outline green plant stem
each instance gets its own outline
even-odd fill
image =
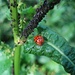
[[[18,45],[19,39],[19,35],[18,37],[19,32],[18,19],[19,21],[18,17],[17,4],[17,0],[10,0],[10,7],[12,20],[12,26],[14,39],[14,42],[16,46],[14,49],[15,50],[14,55],[14,75],[20,75],[20,55],[21,45]]]
[[[15,46],[15,50],[14,63],[14,75],[20,75],[20,56],[21,46],[20,45],[16,47]]]

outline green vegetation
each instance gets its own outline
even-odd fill
[[[47,14],[43,19],[38,25],[38,27],[34,29],[34,32],[33,32],[29,35],[27,39],[20,39],[20,36],[23,30],[27,25],[31,19],[32,19],[34,14],[36,13],[36,9],[42,5],[44,0],[15,0],[16,2],[15,3],[18,3],[18,7],[17,4],[15,7],[11,6],[10,5],[10,9],[8,9],[9,5],[8,0],[0,0],[0,75],[13,75],[13,73],[13,72],[15,73],[14,75],[71,75],[67,72],[69,72],[73,75],[75,74],[75,60],[72,59],[75,59],[75,20],[75,0],[68,0],[70,1],[65,0],[61,0],[59,4],[55,5],[55,7],[47,13]],[[34,41],[34,36],[37,36],[35,35],[40,35],[44,37],[44,43],[42,46],[38,46]],[[14,1],[14,0],[10,0],[10,4],[14,4]],[[16,20],[14,21],[10,22],[12,21],[10,20]],[[26,41],[24,44],[23,41]],[[68,64],[67,66],[65,65]],[[12,23],[12,27],[11,25]],[[14,68],[12,67],[14,66]],[[11,11],[13,12],[10,12]],[[14,62],[14,65],[13,64]]]

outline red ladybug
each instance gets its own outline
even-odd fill
[[[40,46],[44,43],[44,38],[40,35],[38,35],[34,37],[34,40],[36,44]]]

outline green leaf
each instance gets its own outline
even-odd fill
[[[0,23],[4,21],[6,19],[6,15],[8,12],[9,11],[7,6],[5,2],[6,1],[0,0]]]
[[[2,52],[7,56],[11,56],[12,49],[8,46],[10,45],[8,45],[3,42],[1,42],[0,45],[0,52]]]
[[[71,47],[65,39],[57,33],[48,27],[43,26],[45,25],[40,25],[37,27],[38,35],[39,35],[43,36],[45,41],[43,45],[42,46],[38,46],[34,41],[34,37],[36,34],[36,30],[34,30],[34,31],[28,38],[26,42],[23,47],[24,53],[31,53],[37,55],[44,55],[49,57],[55,61],[56,62],[63,65],[66,71],[72,74],[73,75],[75,74],[75,59],[74,61],[75,57],[74,58],[75,54],[75,48]]]
[[[10,52],[9,50],[12,49],[10,47],[2,42],[1,41],[0,48],[0,75],[3,75],[6,70],[10,69],[12,65]]]
[[[22,9],[22,14],[31,14],[35,12],[34,8],[32,6],[24,9]]]
[[[7,58],[3,52],[0,52],[0,74],[4,73],[3,72],[11,67],[11,60],[8,58]]]

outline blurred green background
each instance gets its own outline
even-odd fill
[[[48,26],[64,37],[70,44],[71,46],[75,47],[75,0],[61,0],[61,2],[57,5],[53,8],[55,9],[49,11],[45,17],[40,23],[40,24],[44,25],[43,24]],[[64,68],[60,65],[56,63],[49,58],[44,56],[36,56],[32,54],[23,54],[22,52],[21,67],[21,75],[69,75],[69,74],[65,72]],[[7,44],[12,48],[14,47],[13,37],[12,28],[10,25],[11,24],[10,19],[10,10],[8,8],[8,4],[7,0],[0,0],[0,37],[1,41],[2,41]],[[19,0],[21,1],[25,4],[23,4],[20,2],[18,3],[22,5],[21,7],[23,7],[25,5],[25,7],[22,13],[24,12],[25,24],[27,25],[29,21],[30,20],[31,20],[36,10],[35,9],[40,6],[43,1],[44,0]],[[2,74],[5,75],[11,75],[7,72],[9,71],[6,71]],[[28,11],[29,12],[26,12],[26,8]],[[20,12],[22,10],[19,10],[19,14]],[[30,8],[30,6],[31,6],[33,7]],[[28,9],[29,7],[29,10]]]

